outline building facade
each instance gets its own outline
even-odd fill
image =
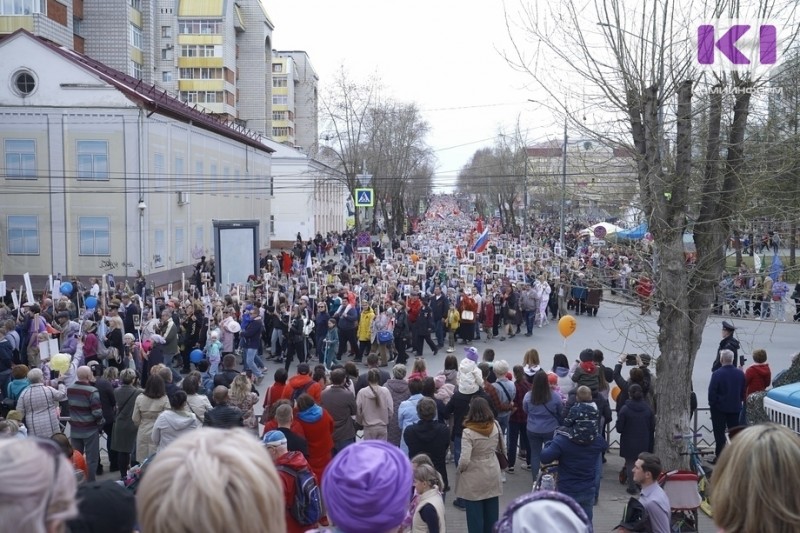
[[[346,228],[346,205],[349,195],[342,173],[300,151],[273,141],[264,142],[275,151],[272,156],[273,186],[269,232],[273,249],[292,248],[298,232],[305,241],[312,239],[318,233],[324,236],[329,232],[343,232]]]
[[[302,51],[274,51],[273,56],[273,98],[277,95],[286,95],[285,99],[281,97],[277,108],[273,99],[273,133],[272,138],[278,142],[284,143],[313,156],[317,153],[319,140],[318,125],[318,110],[319,100],[318,89],[319,79],[306,52]]]
[[[114,70],[90,58],[44,41],[23,30],[0,41],[0,78],[7,83],[0,84],[0,145],[3,149],[0,214],[0,276],[16,287],[25,271],[40,280],[51,274],[90,276],[111,272],[117,280],[132,279],[138,269],[157,285],[178,279],[203,255],[213,256],[212,220],[255,219],[265,224],[270,220],[271,150],[257,135],[199,111],[134,78]],[[261,231],[259,246],[263,251],[270,247],[270,233]]]
[[[603,219],[615,216],[619,217],[635,198],[638,190],[637,186],[635,161],[631,154],[620,148],[611,148],[594,139],[567,139],[566,170],[564,175],[563,141],[548,141],[528,147],[527,186],[531,205],[536,206],[541,214],[555,214],[559,212],[563,194],[566,214],[584,219]]]
[[[154,84],[190,105],[217,115],[266,136],[272,135],[272,32],[274,27],[260,0],[4,0],[0,0],[0,36],[22,29],[87,55],[108,66],[138,79],[149,85]]]

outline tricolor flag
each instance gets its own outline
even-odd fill
[[[309,247],[306,251],[304,265],[307,275],[310,276],[312,275],[312,266],[311,251]]]
[[[478,253],[482,253],[485,249],[488,244],[489,240],[489,229],[487,226],[479,236],[474,245],[472,246],[471,251]]]

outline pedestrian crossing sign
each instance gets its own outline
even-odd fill
[[[356,188],[355,191],[355,207],[374,207],[374,192],[372,188]]]

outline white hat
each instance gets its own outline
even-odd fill
[[[241,325],[237,322],[235,320],[231,320],[227,322],[229,323],[224,324],[225,329],[229,332],[232,333],[239,333],[241,330]]]

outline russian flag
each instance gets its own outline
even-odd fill
[[[309,277],[312,273],[312,267],[311,250],[307,248],[305,256],[304,265],[308,276],[309,274]]]
[[[471,251],[478,253],[482,253],[485,249],[488,244],[489,240],[489,228],[487,227],[480,235],[473,246],[472,245]]]

